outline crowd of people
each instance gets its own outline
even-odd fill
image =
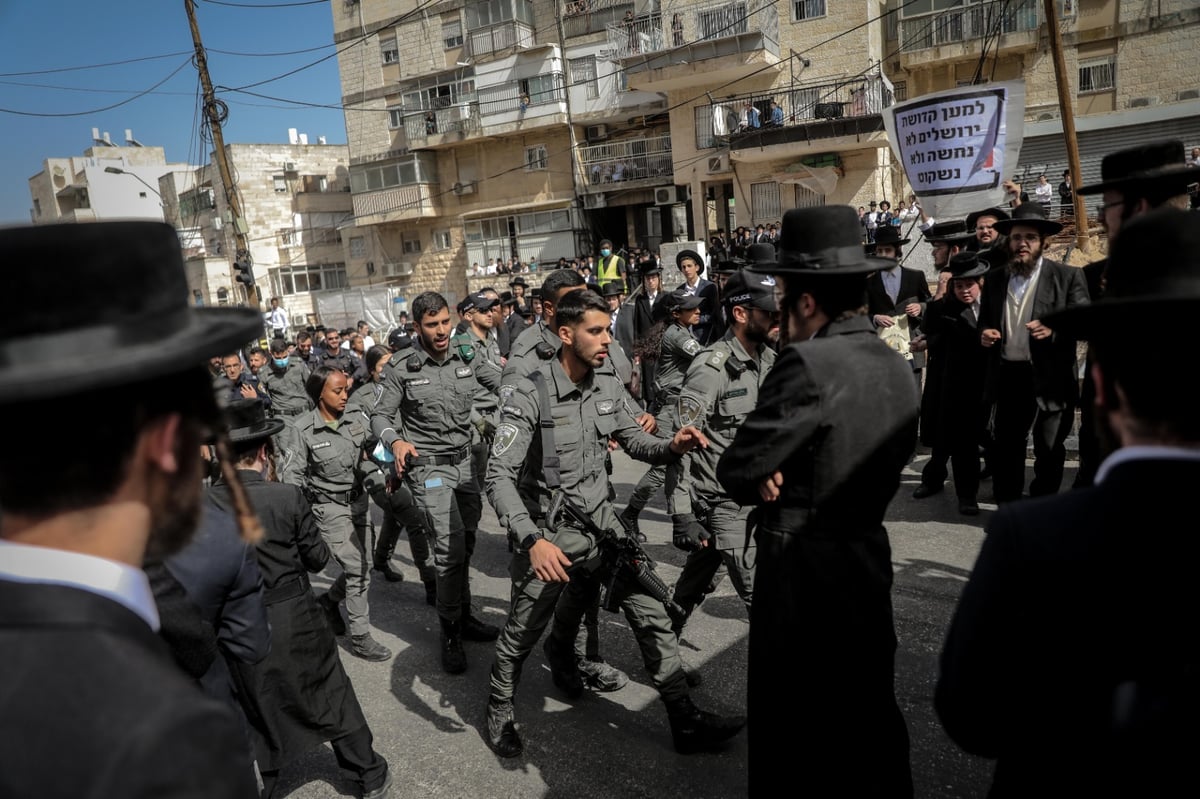
[[[1151,345],[1149,331],[1181,334],[1200,305],[1200,227],[1187,209],[1200,167],[1185,161],[1181,142],[1157,142],[1106,156],[1100,183],[1076,191],[1101,196],[1110,257],[1079,270],[1046,257],[1046,240],[1061,229],[1038,202],[978,210],[963,219],[922,219],[939,280],[901,265],[908,237],[879,220],[865,245],[864,210],[841,205],[789,210],[779,224],[714,235],[709,259],[687,248],[674,257],[684,282],[668,289],[657,257],[599,242],[599,256],[561,262],[534,288],[521,275],[450,304],[436,292],[421,293],[382,344],[368,328],[291,330],[282,311],[187,308],[179,240],[169,226],[131,221],[0,230],[0,251],[12,263],[50,257],[60,270],[20,270],[10,297],[58,297],[52,309],[10,300],[0,318],[6,349],[23,354],[0,362],[0,399],[13,419],[92,415],[84,447],[47,447],[45,426],[14,424],[0,460],[0,677],[11,688],[0,728],[9,747],[0,795],[271,797],[284,768],[325,740],[365,798],[387,797],[394,781],[339,658],[339,637],[352,657],[385,662],[393,653],[372,635],[370,581],[403,579],[392,556],[402,534],[439,625],[429,641],[450,676],[490,662],[484,737],[499,759],[520,757],[529,728],[518,724],[513,703],[525,663],[540,642],[555,687],[567,697],[622,690],[630,677],[605,658],[599,609],[623,609],[678,753],[720,751],[747,721],[698,708],[690,691],[704,676],[681,658],[679,637],[724,570],[749,614],[749,794],[912,796],[908,729],[895,696],[891,553],[884,517],[920,441],[930,449],[914,498],[955,488],[960,514],[978,516],[980,484],[990,477],[998,509],[945,641],[934,704],[949,736],[969,752],[998,759],[992,795],[1160,792],[1185,784],[1194,743],[1196,643],[1185,631],[1197,604],[1186,587],[1196,538],[1146,521],[1145,506],[1169,513],[1200,476],[1200,432],[1172,350]],[[512,552],[510,608],[501,627],[477,616],[471,590],[485,496]],[[661,490],[685,567],[670,590],[647,577],[639,514]],[[617,497],[609,475],[616,447],[649,466],[629,497]],[[1075,489],[1063,494],[1065,443],[1078,407],[1084,416]],[[1033,479],[1025,500],[1026,448],[1033,438]],[[334,582],[317,594],[309,576],[327,570]],[[1077,342],[1089,345],[1082,381],[1077,368]],[[66,296],[51,289],[66,276],[78,290]],[[243,346],[264,331],[268,346]]]

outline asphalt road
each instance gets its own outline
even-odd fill
[[[622,615],[601,612],[601,634],[604,657],[631,675],[631,684],[615,694],[585,694],[579,701],[567,701],[552,684],[540,647],[527,660],[516,702],[516,717],[527,747],[524,756],[506,762],[493,755],[482,738],[492,644],[466,643],[469,667],[465,675],[449,676],[440,669],[439,632],[435,610],[428,606],[402,538],[395,560],[407,578],[399,585],[373,579],[369,595],[376,638],[397,653],[392,660],[373,664],[341,653],[375,737],[376,748],[389,761],[395,778],[393,797],[653,797],[726,798],[746,795],[746,739],[743,733],[717,754],[682,756],[674,753],[664,710],[642,667],[634,639]],[[917,455],[887,516],[895,568],[894,606],[899,645],[896,663],[897,694],[911,733],[911,758],[917,797],[983,797],[987,792],[992,764],[964,754],[944,736],[932,706],[938,654],[955,602],[974,562],[990,512],[987,481],[981,493],[982,515],[973,519],[959,516],[952,489],[919,502],[910,498],[925,456]],[[748,622],[744,607],[727,581],[692,615],[681,646],[685,660],[701,669],[706,681],[692,693],[698,706],[718,712],[744,713]],[[485,620],[502,625],[509,604],[508,551],[496,519],[487,501],[471,575],[476,606]],[[354,785],[340,771],[327,745],[304,756],[283,773],[276,796],[327,797],[356,795]],[[641,516],[651,552],[668,584],[679,574],[685,554],[671,547],[669,522],[661,495]],[[645,467],[617,453],[614,475],[621,504]],[[323,574],[313,583],[323,588],[330,582]],[[1074,477],[1070,462],[1065,485]]]

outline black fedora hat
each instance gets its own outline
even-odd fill
[[[1044,321],[1047,327],[1083,339],[1094,338],[1106,333],[1115,336],[1126,336],[1142,324],[1157,331],[1165,324],[1193,326],[1192,320],[1200,309],[1200,225],[1195,224],[1194,212],[1165,207],[1138,216],[1122,224],[1120,236],[1114,239],[1105,273],[1105,289],[1103,297],[1089,304],[1070,308],[1048,316]]]
[[[178,234],[171,226],[159,222],[125,221],[11,227],[0,229],[0,262],[16,267],[7,271],[0,307],[0,404],[67,396],[179,372],[235,350],[263,333],[262,315],[253,309],[191,308]]]
[[[513,306],[518,305],[518,300],[514,297],[512,293],[508,291],[505,291],[500,294],[502,306]]]
[[[747,250],[743,265],[749,266],[759,272],[766,272],[777,263],[777,254],[775,246],[769,243],[757,243],[751,245]]]
[[[957,278],[965,278],[980,277],[986,275],[993,267],[989,260],[980,256],[978,252],[963,252],[952,255],[946,269],[950,274],[952,279]]]
[[[651,260],[643,263],[639,269],[638,272],[640,276],[659,275],[662,273],[662,268],[660,264],[657,260]]]
[[[1188,186],[1200,180],[1200,166],[1186,164],[1184,145],[1181,140],[1165,140],[1117,151],[1105,156],[1101,163],[1101,182],[1079,188],[1076,193],[1082,195],[1098,194],[1111,189],[1126,189],[1134,187],[1176,187],[1178,195],[1185,193]]]
[[[1062,224],[1046,219],[1041,203],[1023,203],[1014,210],[1011,218],[997,221],[994,226],[995,230],[1003,235],[1009,235],[1014,227],[1019,226],[1033,227],[1043,236],[1050,236],[1059,233],[1063,228]]]
[[[894,226],[888,225],[878,229],[875,235],[874,245],[885,245],[898,246],[910,243],[910,239],[906,238],[902,238],[898,228]]]
[[[522,276],[516,276],[509,284],[510,288],[517,286],[528,287],[528,284]]]
[[[854,208],[844,205],[830,205],[788,210],[782,221],[776,264],[763,270],[752,264],[746,269],[786,275],[837,276],[864,275],[891,266],[893,262],[867,257],[861,242],[861,227],[858,215]]]
[[[625,293],[623,281],[617,280],[613,280],[604,284],[601,291],[601,296],[606,297],[619,296]]]
[[[965,222],[967,230],[973,234],[979,219],[986,216],[994,217],[997,221],[1002,221],[1010,219],[1009,213],[1002,209],[997,207],[988,208],[973,212],[967,216]]]
[[[698,266],[698,275],[703,275],[705,267],[704,258],[696,251],[689,249],[679,250],[675,257],[676,266],[681,269],[682,261],[686,258],[691,258]]]
[[[969,230],[965,221],[959,220],[947,220],[949,221],[936,222],[923,232],[923,237],[928,244],[944,243],[953,246],[962,246],[975,239],[973,225]]]
[[[229,403],[223,410],[229,430],[230,443],[246,443],[263,440],[283,430],[284,422],[279,419],[267,418],[265,404],[259,399],[241,399]]]

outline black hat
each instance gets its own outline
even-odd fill
[[[387,341],[388,348],[396,352],[412,346],[412,337],[401,328],[395,328],[389,335]]]
[[[725,286],[723,300],[727,306],[749,306],[772,312],[778,310],[778,304],[775,297],[775,281],[769,274],[739,270],[730,277]]]
[[[1167,207],[1157,209],[1123,223],[1119,236],[1113,240],[1105,275],[1105,291],[1101,298],[1090,304],[1072,307],[1046,317],[1045,324],[1052,329],[1085,339],[1104,332],[1126,336],[1142,324],[1147,328],[1160,328],[1164,321],[1184,323],[1200,311],[1200,229],[1193,212]]]
[[[910,239],[907,238],[901,239],[899,229],[891,225],[881,227],[876,231],[874,245],[884,245],[899,246],[909,243]]]
[[[951,246],[964,246],[975,238],[973,228],[969,229],[963,220],[950,220],[935,223],[923,232],[924,240],[930,244],[945,243]]]
[[[643,277],[645,276],[661,274],[662,270],[660,263],[656,260],[649,260],[651,261],[644,262],[639,270],[639,275]]]
[[[856,209],[845,205],[830,205],[788,210],[785,214],[782,222],[776,266],[767,269],[768,273],[790,275],[833,276],[864,275],[894,265],[890,261],[868,258],[861,243],[861,227]]]
[[[525,280],[522,276],[516,276],[509,284],[510,287],[520,286],[525,287],[529,287]]]
[[[950,272],[952,278],[964,278],[979,277],[987,274],[992,269],[992,264],[976,252],[963,252],[951,256],[946,271]]]
[[[1177,187],[1179,195],[1185,193],[1188,186],[1200,180],[1200,166],[1186,164],[1183,141],[1175,140],[1166,140],[1114,152],[1104,157],[1101,163],[1101,183],[1080,187],[1076,193],[1082,195],[1096,194],[1111,189],[1123,189],[1135,187]]]
[[[531,299],[539,299],[539,300],[543,298],[543,290],[540,286],[530,289],[529,295]]]
[[[459,301],[456,307],[457,312],[460,316],[465,314],[467,312],[469,305],[470,299],[469,297]]]
[[[623,282],[619,280],[614,280],[605,283],[601,291],[602,296],[605,297],[619,296],[625,293]]]
[[[716,267],[712,270],[713,274],[722,275],[731,275],[735,273],[746,265],[746,260],[735,256],[731,256],[718,261]]]
[[[682,260],[686,258],[690,258],[699,266],[698,275],[704,275],[704,258],[696,251],[689,249],[679,250],[675,257],[676,266],[681,269]]]
[[[1063,228],[1062,224],[1046,219],[1044,211],[1040,203],[1023,203],[1014,210],[1011,218],[997,221],[994,226],[995,230],[1004,235],[1009,235],[1012,229],[1018,225],[1032,227],[1036,229],[1042,237],[1058,234]]]
[[[981,217],[988,216],[995,218],[997,221],[1001,221],[1010,219],[1010,215],[1003,209],[996,207],[992,207],[973,212],[967,216],[965,223],[968,231],[974,233],[978,221]]]
[[[505,291],[500,294],[502,306],[513,306],[518,305],[518,302],[511,292]]]
[[[264,440],[284,429],[283,420],[267,418],[265,405],[262,400],[250,398],[231,401],[223,410],[229,429],[229,440],[233,443],[246,443]]]
[[[160,222],[123,221],[10,227],[0,230],[0,263],[21,266],[7,271],[0,307],[0,404],[67,396],[175,373],[237,349],[262,334],[262,315],[253,309],[193,308],[187,304],[188,291],[178,236],[174,228]]]
[[[705,299],[698,295],[689,294],[683,289],[678,289],[664,295],[652,307],[652,317],[654,321],[659,321],[670,317],[673,312],[679,310],[689,310],[701,307]]]
[[[767,272],[776,262],[776,249],[774,245],[769,243],[757,243],[751,245],[746,252],[746,261],[745,265],[762,272]]]
[[[869,202],[869,206],[872,207],[876,207],[878,203],[874,200],[873,200]]]
[[[497,298],[493,297],[489,294],[482,292],[477,292],[466,297],[461,304],[465,311],[475,310],[482,311],[488,311],[501,301]]]

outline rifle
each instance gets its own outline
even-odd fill
[[[546,526],[555,531],[563,521],[577,527],[594,538],[601,552],[601,568],[606,577],[602,585],[602,606],[606,611],[617,612],[620,600],[619,584],[623,576],[631,577],[648,595],[662,603],[673,622],[681,623],[687,618],[687,612],[673,600],[671,591],[654,570],[655,564],[636,540],[628,536],[619,536],[614,529],[601,529],[590,516],[569,500],[561,489],[554,493],[546,518]]]

